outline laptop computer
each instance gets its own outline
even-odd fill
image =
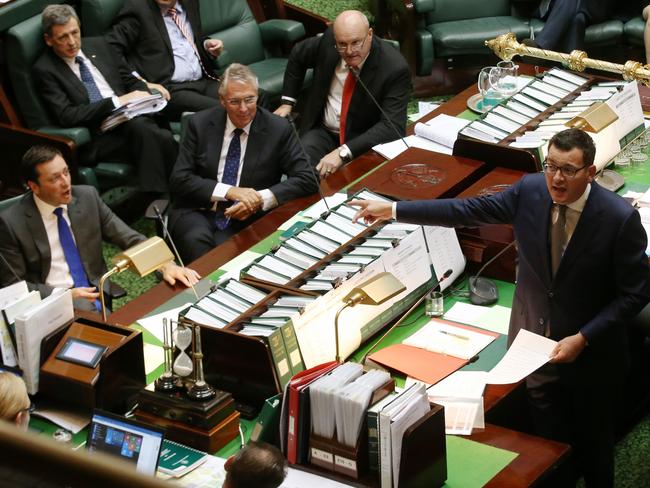
[[[164,430],[140,422],[107,412],[95,409],[89,427],[86,447],[89,452],[102,452],[117,456],[135,465],[137,471],[143,474],[155,476],[164,437]]]

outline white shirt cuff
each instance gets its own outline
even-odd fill
[[[392,205],[392,217],[395,221],[397,219],[396,210],[396,208],[397,202],[393,202]]]
[[[277,206],[278,203],[276,198],[270,189],[264,189],[259,191],[263,201],[262,206],[262,211],[267,211]]]
[[[218,182],[215,187],[211,199],[213,202],[226,201],[226,195],[230,188],[233,186],[228,184]]]
[[[120,100],[119,102],[119,97],[115,96],[112,96],[111,98],[115,109],[121,107]]]

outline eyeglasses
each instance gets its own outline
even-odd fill
[[[363,49],[365,42],[368,37],[367,33],[363,39],[364,40],[356,40],[349,44],[337,42],[334,47],[339,53],[343,54],[347,52],[348,50],[352,53],[356,53]]]
[[[578,172],[588,167],[588,165],[583,166],[579,168],[576,168],[570,165],[560,166],[548,163],[547,164],[546,159],[543,165],[543,169],[546,174],[553,175],[559,170],[564,178],[574,178]]]
[[[226,100],[226,103],[231,107],[236,108],[240,106],[242,102],[246,105],[249,106],[255,105],[259,97],[255,96],[250,96],[242,99],[230,99]]]

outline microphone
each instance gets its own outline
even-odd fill
[[[14,269],[11,265],[6,259],[2,253],[0,253],[0,257],[4,264],[9,270],[16,279],[18,281],[23,281],[18,275]]]
[[[470,302],[475,305],[486,306],[496,303],[498,299],[498,290],[496,284],[490,279],[479,277],[485,269],[514,245],[517,241],[513,241],[485,263],[478,271],[475,276],[471,276],[468,281],[469,293]]]
[[[179,253],[178,252],[174,242],[168,229],[165,221],[157,205],[153,204],[152,206],[157,218],[162,226],[163,232],[163,238],[168,239],[172,246],[175,255],[179,262],[182,268],[186,268]],[[194,286],[195,285],[190,284],[190,288],[191,287],[197,300],[200,298]]]
[[[385,111],[365,84],[361,79],[359,69],[355,67],[349,66],[348,67],[350,71],[366,93],[371,99],[374,104],[379,110],[384,117],[388,122],[390,126],[394,131],[397,136],[403,143],[408,150],[410,147],[400,132],[389,117],[387,115]]]
[[[293,113],[289,113],[286,117],[290,124],[303,154],[307,162],[311,169],[311,173],[314,178],[318,188],[318,193],[326,208],[326,211],[322,213],[320,217],[324,219],[329,215],[331,211],[326,199],[322,191],[320,184],[321,182],[319,176],[316,172],[315,167],[311,163],[310,159],[305,149],[302,141],[299,136],[297,129],[295,125],[295,117]]]
[[[361,365],[365,365],[367,359],[370,354],[384,339],[391,331],[398,327],[413,310],[422,303],[426,296],[435,290],[439,285],[443,281],[450,277],[453,273],[453,269],[448,269],[439,279],[435,281],[434,285],[429,289],[400,317],[398,321],[385,332],[369,349],[364,355],[361,361]]]

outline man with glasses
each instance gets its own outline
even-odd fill
[[[238,232],[272,208],[289,200],[316,192],[317,188],[315,179],[288,122],[256,105],[258,97],[258,80],[248,67],[234,63],[224,72],[219,90],[221,106],[196,113],[189,120],[177,162],[172,173],[170,183],[174,204],[170,217],[171,232],[184,262],[189,263]]]
[[[284,79],[282,103],[275,113],[282,116],[287,116],[299,100],[302,105],[300,123],[301,136],[311,163],[323,178],[337,170],[340,166],[370,149],[375,145],[397,139],[397,133],[405,135],[406,111],[411,89],[410,73],[407,63],[398,50],[373,35],[367,19],[361,12],[350,10],[341,13],[323,35],[307,39],[295,45],[291,52]],[[312,87],[304,99],[298,100],[307,69],[314,69]],[[383,108],[384,117],[372,98]]]
[[[509,345],[522,328],[558,341],[548,363],[527,378],[526,384],[535,428],[539,435],[572,444],[577,469],[584,475],[587,486],[613,486],[613,406],[629,363],[626,332],[627,322],[650,301],[648,277],[647,239],[637,211],[618,195],[602,188],[594,180],[596,169],[593,164],[596,148],[590,136],[579,129],[568,129],[557,134],[551,139],[543,174],[528,175],[504,192],[486,197],[388,203],[356,201],[351,203],[361,208],[355,217],[370,221],[396,218],[400,221],[422,224],[461,227],[496,223],[513,225],[518,247],[518,270],[508,338]]]

